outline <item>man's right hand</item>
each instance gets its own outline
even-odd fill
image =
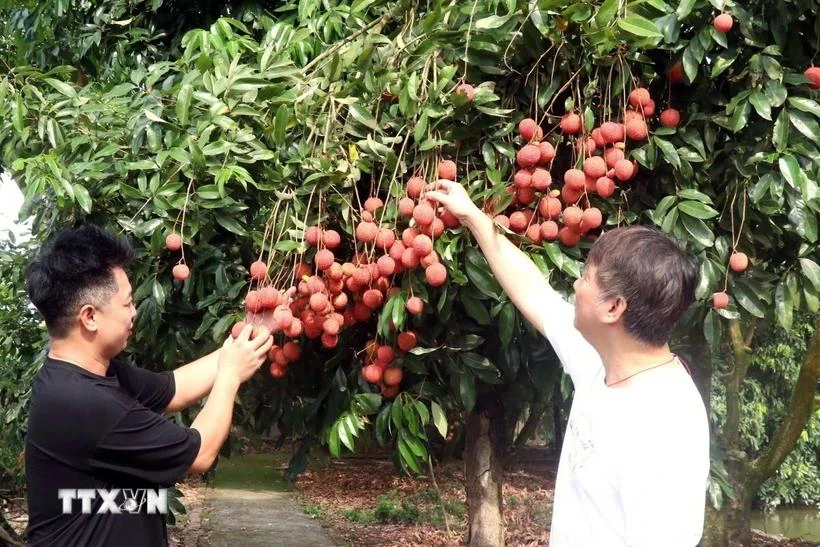
[[[437,182],[431,185],[432,189],[425,193],[424,197],[434,200],[442,205],[461,222],[467,224],[471,223],[484,214],[474,203],[462,185],[456,182],[443,179],[439,179]]]
[[[247,324],[236,339],[229,336],[221,349],[218,360],[218,374],[226,374],[237,379],[241,383],[247,381],[262,365],[265,361],[267,353],[274,341],[269,330],[263,326]]]

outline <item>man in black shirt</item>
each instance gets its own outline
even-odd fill
[[[90,225],[59,233],[44,246],[26,270],[29,296],[44,317],[50,338],[49,354],[33,385],[26,443],[26,472],[29,518],[28,545],[154,546],[168,544],[164,518],[164,490],[190,472],[205,472],[213,463],[228,434],[236,391],[263,364],[272,340],[268,329],[247,327],[236,340],[229,337],[220,349],[172,372],[154,373],[113,359],[126,347],[136,314],[130,284],[124,269],[134,257],[129,243],[100,228]],[[163,418],[161,413],[179,411],[205,396],[209,398],[189,429]]]

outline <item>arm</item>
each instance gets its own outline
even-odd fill
[[[494,275],[505,292],[521,314],[549,340],[560,360],[564,369],[571,377],[576,387],[602,366],[599,354],[574,327],[575,308],[555,291],[532,260],[508,239],[496,230],[493,221],[474,204],[463,187],[455,182],[440,179],[436,184],[437,190],[426,192],[426,197],[442,204],[468,228],[476,239]]]
[[[465,217],[462,221],[475,237],[496,279],[515,306],[530,323],[542,334],[547,335],[543,312],[545,302],[561,298],[550,285],[538,268],[529,257],[495,229],[494,222],[474,205],[475,211]]]
[[[170,413],[185,409],[211,392],[217,377],[217,365],[220,349],[213,352],[199,359],[173,370],[174,382],[176,387],[173,398],[162,412]]]
[[[216,368],[215,380],[205,405],[190,427],[199,432],[201,440],[199,451],[188,472],[198,473],[205,472],[211,467],[228,435],[232,419],[234,401],[240,384],[248,379],[261,367],[272,344],[273,340],[268,331],[260,332],[251,340],[250,336],[255,327],[247,325],[236,339],[228,338],[219,353]]]

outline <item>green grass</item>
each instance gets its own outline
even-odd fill
[[[283,478],[283,472],[281,468],[287,464],[290,454],[285,452],[271,452],[258,454],[236,455],[231,458],[220,458],[213,480],[214,488],[235,489],[254,491],[275,491],[282,492],[290,490],[289,483]]]
[[[306,514],[316,519],[323,520],[327,518],[327,512],[325,508],[319,504],[308,503],[304,505],[302,510]]]
[[[386,523],[414,523],[429,524],[441,528],[445,526],[444,513],[451,518],[461,519],[466,515],[467,509],[466,505],[458,499],[443,499],[444,512],[442,511],[442,504],[439,500],[439,494],[434,490],[423,490],[405,499],[400,499],[397,493],[393,491],[378,496],[375,506],[371,509],[357,508],[342,511],[342,515],[349,521],[363,524]]]

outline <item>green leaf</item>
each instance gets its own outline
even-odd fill
[[[67,83],[53,78],[46,78],[43,80],[47,83],[60,93],[68,97],[75,97],[77,93],[74,87]]]
[[[358,103],[349,104],[349,111],[352,117],[359,123],[380,133],[383,132],[370,113],[363,108]]]
[[[707,205],[698,201],[686,200],[688,201],[683,201],[678,204],[678,208],[682,213],[695,218],[706,220],[718,216],[719,212]]]
[[[223,214],[218,213],[214,215],[216,220],[223,228],[237,235],[242,236],[247,236],[248,234],[246,230],[238,223],[236,219],[230,216]]]
[[[190,105],[193,93],[193,87],[189,84],[183,84],[177,96],[177,101],[175,107],[176,114],[180,125],[184,126],[188,125]]]
[[[281,104],[277,110],[274,123],[274,142],[279,145],[285,144],[286,136],[287,123],[289,119],[289,108],[287,104]]]
[[[203,155],[208,156],[220,155],[230,151],[233,146],[233,143],[221,140],[217,140],[219,141],[212,142],[203,147],[202,150]]]
[[[338,435],[341,442],[353,453],[355,447],[354,444],[342,418],[336,421],[335,427],[338,431]]]
[[[459,393],[464,409],[468,412],[472,411],[475,404],[476,395],[475,384],[475,380],[473,375],[470,371],[465,369],[460,371],[459,386]]]
[[[459,295],[459,297],[466,310],[468,315],[481,325],[488,325],[492,322],[492,318],[486,308],[481,301],[472,296],[463,290]]]
[[[477,20],[474,23],[472,28],[480,30],[494,29],[498,28],[502,26],[509,21],[511,16],[509,15],[503,16],[494,15]]]
[[[617,24],[620,28],[629,33],[637,36],[649,38],[660,38],[664,37],[653,22],[645,18],[635,14],[631,14],[626,17],[618,20]]]
[[[719,316],[712,308],[707,313],[704,322],[704,335],[712,351],[717,352],[720,346],[722,327]]]
[[[386,445],[389,433],[389,427],[392,407],[392,403],[387,403],[381,410],[376,418],[375,431],[377,440],[382,447]]]
[[[678,191],[678,196],[683,199],[699,201],[706,204],[713,204],[712,199],[706,194],[691,188],[685,188]],[[674,196],[667,196],[660,202],[663,203],[666,199],[671,199],[670,206],[674,201]],[[663,210],[664,214],[668,209],[668,205],[667,208]],[[660,203],[657,209],[660,209]]]
[[[143,113],[147,119],[148,118],[151,121],[159,123],[167,123],[164,119],[150,111],[146,109]]]
[[[818,125],[817,121],[811,117],[807,113],[791,110],[787,113],[793,126],[804,135],[817,143],[820,138],[820,125]]]
[[[654,144],[659,148],[666,159],[671,165],[677,169],[680,169],[681,165],[680,157],[674,145],[669,142],[657,137],[653,139]]]
[[[816,291],[820,292],[820,266],[813,260],[806,258],[801,258],[800,262],[804,276],[811,282]]]
[[[772,141],[778,152],[782,152],[788,146],[789,125],[787,109],[783,108],[780,113],[775,122],[773,129]]]
[[[779,158],[778,163],[780,171],[784,178],[792,187],[797,188],[801,179],[801,170],[797,161],[792,155],[784,155]]]
[[[421,473],[421,471],[415,456],[408,445],[404,434],[399,434],[398,445],[399,451],[403,462],[412,469],[415,473]]]
[[[678,20],[682,20],[686,18],[690,14],[695,3],[695,0],[682,0],[675,11]]]
[[[602,28],[608,26],[613,21],[617,14],[617,10],[621,0],[605,0],[603,4],[599,7],[595,17],[595,22],[598,27]]]
[[[763,68],[767,75],[773,80],[780,80],[783,75],[783,71],[781,66],[776,60],[769,56],[764,55],[760,57],[760,61]]]
[[[331,427],[328,441],[329,449],[332,455],[337,458],[341,456],[339,434],[338,423]]]
[[[751,94],[749,101],[761,117],[767,120],[771,120],[771,107],[768,98],[759,90],[755,89]]]
[[[497,298],[500,292],[500,288],[497,282],[490,272],[489,267],[483,255],[475,247],[469,247],[466,251],[466,257],[465,268],[467,276],[479,291],[493,298]]]
[[[406,435],[402,435],[408,446],[415,456],[422,460],[427,460],[427,453],[426,449],[423,444],[421,444],[416,436]]]
[[[795,231],[802,237],[810,242],[814,243],[817,239],[818,235],[818,216],[809,208],[805,202],[801,201],[796,201],[788,216],[789,220],[794,224]]]
[[[704,247],[711,247],[714,243],[714,235],[707,225],[701,219],[695,218],[685,215],[680,217],[686,231],[692,236],[692,238]]]
[[[516,324],[516,310],[511,302],[506,302],[502,307],[498,317],[499,335],[502,344],[506,346],[512,343],[513,335]]]
[[[740,105],[737,106],[734,111],[731,120],[731,127],[734,132],[738,132],[746,126],[748,122],[748,118],[751,111],[751,106],[750,101],[742,100]]]
[[[164,288],[158,279],[154,279],[152,286],[152,296],[157,305],[158,309],[163,309],[164,307],[166,297]]]
[[[739,304],[751,314],[756,317],[761,318],[765,317],[766,310],[758,295],[749,287],[739,282],[734,285],[733,295]]]
[[[782,282],[777,285],[775,292],[775,308],[778,321],[783,328],[787,330],[791,330],[793,319],[793,302],[790,293],[785,287],[785,283]]]
[[[437,402],[431,400],[431,410],[434,425],[440,434],[442,438],[446,438],[448,427],[448,422],[446,416],[441,407]]]
[[[84,186],[75,183],[71,186],[73,186],[74,199],[80,206],[83,210],[87,214],[91,212],[92,205],[92,201],[88,191]]]
[[[488,358],[473,352],[465,352],[460,355],[460,358],[464,364],[471,368],[476,370],[497,371],[497,368],[490,362]]]
[[[802,111],[812,114],[816,117],[820,118],[820,104],[813,100],[807,98],[790,96],[788,99],[789,104]]]
[[[727,50],[722,53],[716,58],[712,67],[711,78],[714,79],[732,65],[737,58],[739,53],[738,50],[733,49],[731,50]],[[686,75],[689,75],[688,71]]]

